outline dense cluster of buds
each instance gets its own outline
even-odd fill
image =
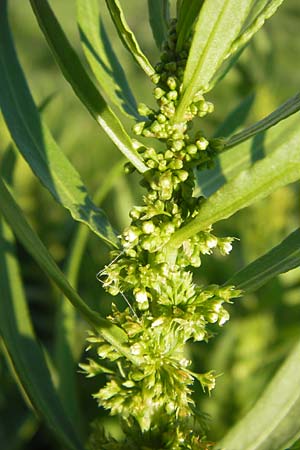
[[[240,294],[233,286],[222,287],[213,285],[203,288],[194,285],[189,267],[200,267],[202,254],[211,254],[215,248],[225,255],[232,249],[232,238],[218,238],[212,232],[211,227],[186,240],[171,259],[164,251],[165,246],[175,232],[198,214],[204,199],[193,197],[195,180],[194,169],[210,165],[221,144],[218,140],[210,140],[198,131],[192,134],[192,120],[197,116],[202,118],[213,111],[213,104],[206,101],[201,93],[197,94],[185,112],[184,121],[176,123],[174,119],[182,84],[182,80],[189,44],[178,54],[176,50],[176,24],[173,20],[160,62],[152,79],[155,84],[154,94],[158,107],[157,111],[141,104],[139,111],[146,119],[134,125],[133,130],[137,136],[156,138],[162,143],[162,150],[158,151],[141,143],[137,143],[138,151],[149,168],[141,182],[147,190],[143,205],[134,207],[130,212],[131,224],[121,235],[122,252],[113,254],[114,260],[100,273],[104,288],[112,295],[122,294],[130,305],[122,313],[115,308],[110,319],[127,333],[129,350],[140,362],[136,366],[98,335],[91,335],[88,340],[91,347],[95,348],[99,358],[110,361],[105,367],[97,361],[91,359],[88,364],[82,366],[89,376],[107,372],[110,380],[95,396],[101,406],[110,410],[111,414],[120,414],[130,426],[138,423],[142,433],[150,433],[166,437],[161,448],[178,449],[197,449],[204,448],[199,438],[188,438],[186,432],[182,435],[186,423],[193,414],[193,404],[191,386],[196,378],[208,392],[214,387],[215,379],[213,372],[198,374],[191,371],[191,361],[186,357],[185,344],[189,341],[205,341],[210,337],[209,324],[217,323],[221,326],[228,320],[229,315],[222,305]],[[128,164],[127,171],[133,170]]]

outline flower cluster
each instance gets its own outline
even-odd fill
[[[204,199],[193,197],[195,180],[194,169],[210,164],[222,144],[215,140],[210,140],[198,131],[193,134],[191,121],[197,116],[202,118],[213,111],[213,105],[205,100],[201,93],[196,94],[186,111],[183,122],[176,123],[175,118],[189,44],[178,54],[176,50],[176,24],[173,20],[160,62],[152,79],[155,84],[154,94],[158,107],[156,111],[142,104],[138,110],[146,119],[136,124],[133,130],[137,136],[156,138],[162,143],[162,150],[158,151],[141,143],[137,143],[138,151],[149,169],[144,175],[142,183],[147,190],[141,206],[136,206],[130,211],[131,223],[121,234],[122,253],[112,253],[114,260],[100,273],[104,288],[112,295],[123,294],[130,306],[120,313],[115,306],[110,320],[124,330],[128,337],[129,350],[139,363],[133,364],[98,335],[92,335],[88,338],[91,347],[95,348],[99,358],[108,361],[105,366],[92,359],[82,367],[90,377],[105,372],[110,381],[94,395],[100,405],[110,410],[111,414],[120,414],[127,424],[134,428],[137,423],[144,436],[151,430],[152,435],[166,435],[172,443],[158,448],[178,449],[183,448],[198,449],[205,448],[199,438],[189,436],[186,426],[193,414],[193,404],[191,386],[196,378],[208,392],[215,386],[214,373],[197,374],[191,371],[191,361],[186,357],[185,344],[189,341],[205,341],[210,337],[209,324],[216,323],[222,326],[230,317],[223,305],[241,293],[232,287],[212,285],[204,288],[194,285],[189,266],[200,267],[202,255],[211,254],[215,248],[225,255],[231,251],[233,238],[220,238],[214,235],[211,227],[186,240],[171,258],[163,249],[175,232],[198,214]],[[170,436],[170,429],[177,431]],[[127,164],[127,170],[133,169]]]

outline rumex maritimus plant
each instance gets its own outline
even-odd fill
[[[112,295],[122,294],[129,304],[124,311],[114,306],[111,315],[104,319],[86,305],[62,274],[23,217],[8,188],[9,176],[3,173],[7,181],[1,183],[1,211],[18,238],[91,325],[89,346],[96,349],[97,355],[81,366],[90,377],[105,372],[109,381],[94,395],[101,405],[122,418],[126,435],[122,443],[103,435],[97,428],[90,441],[91,448],[206,448],[210,445],[196,428],[192,420],[196,415],[191,392],[196,379],[208,392],[215,386],[214,370],[200,374],[191,370],[191,362],[186,355],[185,344],[190,341],[207,341],[211,336],[210,323],[224,324],[230,318],[223,304],[240,295],[242,290],[256,287],[278,273],[286,271],[298,265],[300,252],[294,251],[299,242],[299,232],[295,232],[275,249],[270,262],[267,254],[254,266],[248,267],[223,286],[213,285],[202,287],[193,282],[191,267],[201,267],[201,254],[210,254],[215,248],[225,255],[231,251],[233,237],[216,237],[212,231],[212,224],[229,216],[279,187],[298,180],[300,171],[296,117],[286,119],[298,110],[300,103],[298,94],[260,122],[228,138],[210,138],[199,130],[207,114],[213,114],[213,104],[206,100],[207,94],[224,75],[253,35],[276,10],[282,1],[178,1],[176,7],[177,19],[170,20],[168,2],[148,2],[155,39],[161,50],[161,60],[154,68],[143,53],[127,23],[119,2],[106,0],[106,5],[122,41],[155,86],[153,91],[157,104],[153,109],[143,104],[136,108],[134,98],[120,69],[113,78],[113,71],[103,69],[104,64],[95,64],[99,59],[113,65],[111,48],[108,53],[95,32],[95,23],[98,13],[97,1],[77,1],[81,39],[87,58],[96,77],[110,101],[135,119],[133,130],[138,140],[130,138],[117,116],[91,81],[45,0],[31,0],[31,5],[41,28],[63,73],[84,105],[128,160],[125,169],[130,172],[136,169],[142,176],[142,184],[146,190],[142,205],[130,209],[131,224],[118,236],[103,212],[91,201],[78,174],[61,152],[48,129],[38,115],[14,51],[6,16],[6,1],[1,1],[1,107],[8,127],[16,145],[36,174],[58,202],[69,210],[74,219],[82,222],[113,247],[112,260],[98,275],[104,287]],[[241,143],[285,120],[289,125],[283,145],[279,139],[264,159],[236,174],[209,198],[195,195],[196,173],[212,166],[216,157],[232,148],[238,158]],[[32,403],[44,416],[59,438],[70,448],[81,448],[68,420],[60,408],[59,400],[47,410],[47,395],[56,396],[49,376],[47,394],[34,390],[24,371],[21,381]],[[3,321],[1,332],[9,354],[13,357],[20,343],[10,340],[11,329]],[[276,449],[295,441],[298,435],[293,424]],[[232,449],[237,448],[234,433],[221,447]],[[20,369],[25,362],[18,355],[13,364]],[[13,295],[7,278],[7,299]],[[262,443],[266,448],[273,436],[267,436]],[[295,355],[285,364],[294,364]],[[28,321],[28,334],[32,333]]]

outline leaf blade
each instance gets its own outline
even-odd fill
[[[152,33],[158,49],[162,49],[162,44],[166,38],[167,32],[169,13],[169,0],[148,0],[148,9],[150,25],[152,30]]]
[[[180,122],[184,114],[186,108],[192,100],[197,91],[207,92],[209,86],[209,82],[223,61],[232,43],[239,32],[248,13],[252,0],[217,0],[213,2],[204,2],[197,20],[184,75],[182,93],[177,109],[176,115],[174,121]]]
[[[105,101],[88,76],[77,54],[71,46],[64,33],[47,1],[48,0],[30,0],[31,5],[40,27],[65,78],[69,82],[75,93],[88,110],[92,116],[103,129],[108,136],[117,147],[141,173],[145,172],[147,168],[133,146],[132,141],[124,129],[123,126],[117,117],[108,106]]]
[[[268,252],[245,267],[231,277],[226,283],[226,284],[235,286],[243,291],[250,292],[254,291],[263,285],[268,281],[279,274],[283,273],[295,268],[300,265],[300,229],[298,228],[279,244]]]
[[[4,222],[0,217],[0,263],[1,269],[0,274],[1,284],[0,319],[0,331],[19,379],[32,404],[55,434],[58,439],[63,445],[72,450],[83,450],[83,446],[69,419],[63,409],[56,392],[40,346],[36,342],[24,294],[18,266],[14,252],[12,234]]]
[[[278,371],[257,402],[247,415],[216,445],[215,449],[230,450],[282,450],[286,449],[298,439],[300,435],[299,417],[300,411],[300,343],[298,343]]]
[[[155,73],[154,69],[142,51],[136,39],[127,22],[120,4],[119,0],[105,0],[110,14],[113,22],[119,35],[121,40],[126,48],[131,54],[140,67],[143,69],[146,74],[150,77]]]
[[[30,91],[18,60],[10,33],[6,12],[6,7],[2,7],[0,13],[0,65],[1,71],[0,94],[0,105],[9,130],[18,148],[36,175],[57,201],[69,211],[74,219],[82,222],[89,226],[93,232],[110,244],[116,247],[118,242],[116,235],[103,211],[96,207],[92,202],[78,173],[59,148],[50,132],[40,117],[31,95]]]
[[[130,88],[122,67],[117,58],[107,34],[103,21],[101,20],[98,2],[97,0],[77,0],[77,19],[81,42],[86,58],[96,78],[100,85],[104,90],[104,94],[125,114],[131,117],[138,118],[137,105],[133,94]]]
[[[291,134],[283,141],[279,147],[264,158],[255,163],[252,167],[243,171],[222,187],[206,200],[199,212],[199,214],[184,227],[176,232],[172,237],[166,247],[179,247],[183,241],[214,223],[230,216],[239,210],[248,206],[255,201],[265,197],[277,188],[296,181],[300,178],[300,153],[298,149],[300,145],[300,134],[296,126],[292,130]]]
[[[296,95],[289,99],[281,105],[275,110],[267,116],[244,130],[232,136],[225,142],[225,146],[224,151],[237,145],[251,138],[257,134],[262,132],[274,126],[281,121],[284,120],[295,113],[300,110],[300,95],[298,92]]]

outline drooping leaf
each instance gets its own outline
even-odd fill
[[[213,88],[217,82],[221,80],[225,74],[230,68],[251,38],[259,30],[266,20],[272,16],[283,0],[217,0],[213,2],[206,1],[201,10],[197,21],[184,76],[181,99],[177,109],[175,120],[181,121],[186,108],[192,100],[197,91],[207,92]]]
[[[147,58],[142,51],[136,39],[127,22],[120,4],[119,0],[105,0],[110,14],[113,22],[120,37],[125,47],[131,54],[140,67],[143,69],[146,74],[150,77],[154,74],[154,70]]]
[[[286,450],[300,437],[300,425],[299,421],[300,409],[300,344],[299,342],[282,365],[255,405],[244,418],[240,420],[214,448],[217,450]]]
[[[56,319],[55,348],[55,364],[59,381],[58,389],[64,405],[67,410],[72,412],[73,421],[80,426],[81,422],[80,418],[81,414],[78,402],[75,377],[76,373],[76,366],[80,357],[85,336],[80,341],[80,333],[78,333],[78,323],[76,310],[63,294],[58,305]],[[78,276],[83,254],[88,240],[89,230],[82,225],[78,225],[76,232],[70,246],[70,252],[66,263],[65,274],[70,284],[76,289]],[[94,203],[100,205],[113,185],[122,172],[124,161],[114,166],[107,175],[106,180],[97,191],[94,197]]]
[[[226,140],[225,145],[224,151],[235,146],[246,140],[251,138],[261,132],[267,130],[286,118],[300,110],[300,94],[297,94],[285,102],[279,107],[265,118],[254,124],[249,127]]]
[[[180,5],[178,13],[177,30],[178,35],[177,42],[177,51],[181,51],[184,43],[186,42],[190,35],[192,30],[193,25],[197,18],[201,8],[204,0],[183,0]]]
[[[133,165],[141,172],[145,172],[147,168],[134,148],[131,140],[117,117],[109,107],[87,74],[77,54],[71,46],[57,20],[47,1],[48,0],[30,0],[34,13],[57,62],[61,69],[63,74],[72,87],[76,94],[97,122],[103,129],[108,136]]]
[[[149,19],[152,32],[154,38],[158,49],[162,49],[162,44],[166,38],[168,22],[169,18],[169,0],[148,0],[148,5]]]
[[[292,233],[278,245],[262,256],[251,263],[231,277],[226,284],[230,285],[234,285],[239,289],[248,292],[254,291],[278,274],[286,272],[300,265],[300,230],[299,228]]]
[[[197,172],[197,185],[195,191],[195,195],[203,195],[207,197],[214,193],[227,182],[231,180],[239,174],[242,170],[249,169],[257,161],[272,153],[286,143],[290,142],[299,128],[300,114],[295,114],[265,132],[257,134],[252,140],[245,141],[240,145],[220,154],[216,159],[214,168]]]
[[[300,177],[300,135],[299,126],[293,128],[289,136],[285,136],[279,146],[272,152],[257,162],[250,168],[241,172],[234,178],[223,186],[206,200],[200,210],[198,215],[185,226],[174,234],[168,244],[168,247],[177,247],[181,245],[183,241],[218,221],[229,217],[239,210],[248,206],[254,202],[267,196],[272,192],[280,187],[298,180]]]
[[[115,104],[124,113],[135,118],[139,117],[134,96],[129,86],[123,69],[113,49],[112,44],[108,36],[103,22],[100,17],[99,4],[98,0],[77,0],[77,11],[78,23],[82,47],[93,72],[103,91],[105,96]]]
[[[42,350],[35,337],[26,302],[14,248],[12,233],[1,217],[0,220],[0,279],[1,287],[0,310],[0,333],[20,383],[34,408],[52,430],[59,441],[63,446],[71,450],[83,450],[83,446],[80,441],[76,430],[72,425],[66,412],[64,411],[54,387]]]
[[[93,232],[110,244],[117,246],[118,240],[104,212],[95,206],[88,195],[78,173],[60,149],[41,118],[33,100],[21,68],[18,61],[8,26],[6,11],[6,1],[1,2],[0,19],[0,105],[10,133],[18,148],[36,175],[57,201],[69,211],[74,219],[82,222],[89,226]]]
[[[116,348],[130,360],[136,361],[129,351],[124,345],[127,341],[127,336],[122,330],[103,318],[96,312],[91,310],[72,287],[36,234],[26,220],[20,209],[0,176],[0,210],[18,239],[32,256],[41,268],[65,295],[73,305],[93,327],[97,329],[104,339]]]

